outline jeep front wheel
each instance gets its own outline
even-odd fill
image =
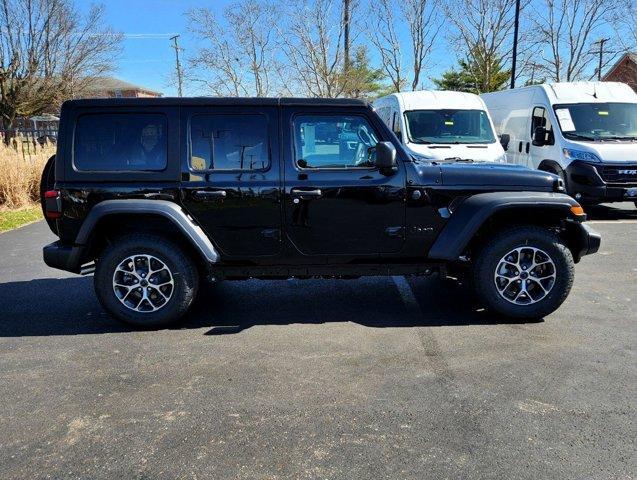
[[[547,229],[529,226],[508,229],[497,233],[478,255],[475,263],[473,275],[474,285],[477,295],[488,307],[497,312],[510,317],[532,319],[541,318],[555,311],[567,298],[574,280],[574,262],[570,251],[556,234]]]
[[[159,236],[141,234],[122,237],[104,250],[97,262],[94,280],[95,291],[101,304],[106,311],[119,320],[136,326],[151,327],[163,326],[178,320],[187,312],[196,295],[199,277],[193,261],[175,244]]]

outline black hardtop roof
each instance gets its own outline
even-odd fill
[[[161,98],[107,98],[71,100],[64,102],[65,105],[75,107],[107,107],[120,106],[124,107],[147,106],[281,106],[285,105],[292,106],[368,106],[368,102],[359,99],[337,98],[295,98],[281,97],[275,98],[253,97],[163,97]]]

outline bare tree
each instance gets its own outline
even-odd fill
[[[111,69],[114,55],[119,49],[121,36],[103,26],[104,9],[94,6],[84,18],[79,15],[70,0],[0,0],[0,112],[3,128],[11,129],[17,116],[30,116],[51,108],[56,108],[60,102],[82,91],[94,76],[98,76]]]
[[[198,8],[188,11],[186,15],[189,23],[189,29],[201,40],[205,41],[205,46],[199,49],[189,62],[196,72],[190,75],[192,79],[203,82],[213,92],[218,95],[245,96],[251,95],[261,97],[271,94],[273,87],[272,77],[276,67],[275,60],[274,26],[277,20],[277,10],[273,5],[255,0],[247,0],[229,5],[222,13],[226,24],[222,26],[209,8]]]
[[[403,14],[406,19],[409,30],[411,42],[411,49],[413,56],[413,65],[412,90],[416,90],[419,85],[420,77],[425,60],[432,50],[434,43],[442,24],[441,22],[437,22],[436,8],[432,1],[424,0],[404,0],[402,4]]]
[[[546,0],[542,6],[531,10],[530,20],[538,36],[536,45],[541,49],[542,69],[548,79],[555,81],[571,81],[590,77],[590,69],[595,63],[597,56],[592,45],[598,39],[604,28],[610,25],[621,4],[618,0]],[[602,68],[614,59],[612,55],[606,55]]]
[[[411,87],[413,91],[419,87],[421,76],[426,59],[431,52],[442,24],[438,22],[436,5],[430,0],[406,0],[398,2],[394,0],[380,0],[369,5],[371,13],[367,28],[369,39],[379,53],[383,69],[391,81],[393,90],[398,91],[402,90],[407,82],[407,75],[402,58],[407,53],[412,60],[411,79]],[[409,34],[409,49],[405,48],[399,36],[399,32],[405,23]]]
[[[286,73],[291,74],[286,83],[289,90],[299,89],[305,94],[316,97],[337,97],[347,90],[346,76],[342,74],[344,57],[343,48],[344,26],[340,20],[342,16],[339,8],[335,7],[335,0],[301,0],[288,11],[289,22],[279,30],[283,50],[290,68]]]
[[[625,51],[633,51],[637,50],[637,3],[633,1],[628,1],[618,9],[611,23],[618,26],[618,34],[620,47]]]
[[[470,72],[474,79],[478,91],[483,92],[490,91],[491,86],[494,82],[494,77],[501,74],[501,66],[507,64],[512,52],[512,34],[514,26],[515,6],[515,1],[509,0],[452,0],[441,3],[448,20],[454,28],[450,35],[452,43],[456,47],[460,57],[467,60],[467,65],[476,70]],[[521,7],[525,7],[529,0],[523,0]],[[524,42],[521,34],[520,43]]]
[[[406,82],[403,63],[403,56],[401,42],[398,35],[395,4],[393,0],[379,0],[370,4],[370,16],[367,28],[369,39],[376,49],[380,57],[382,68],[391,81],[392,89],[397,92],[402,90]]]

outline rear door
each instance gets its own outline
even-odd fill
[[[222,258],[232,258],[276,255],[281,249],[281,207],[280,203],[281,185],[279,171],[279,145],[278,110],[276,106],[245,107],[202,106],[181,108],[182,139],[182,193],[184,206],[199,223],[222,254]]]
[[[404,242],[405,212],[405,169],[400,159],[398,170],[390,175],[383,174],[373,164],[374,148],[381,139],[382,124],[379,118],[366,109],[336,108],[331,109],[289,106],[283,108],[284,141],[285,150],[284,219],[287,236],[299,252],[308,256],[341,255],[363,256],[400,252]]]

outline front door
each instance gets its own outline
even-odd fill
[[[527,167],[537,169],[542,160],[553,157],[551,155],[555,141],[552,125],[546,108],[542,106],[535,106],[532,111],[531,126],[531,142],[529,148],[528,162]],[[544,145],[540,146],[533,144],[533,137],[536,127],[543,127],[546,132],[544,140]]]
[[[234,107],[198,107],[182,108],[181,121],[183,135],[182,148],[183,159],[182,192],[184,206],[203,228],[224,258],[231,257],[275,256],[281,249],[281,207],[280,203],[281,185],[279,169],[278,118],[276,106],[251,107]]]
[[[326,255],[376,255],[401,251],[404,240],[405,214],[405,171],[400,159],[398,170],[392,174],[383,174],[374,165],[375,146],[381,139],[379,133],[380,121],[362,108],[358,114],[350,109],[313,110],[309,107],[285,107],[283,113],[285,154],[284,213],[285,228],[289,239],[298,251],[307,256]]]

